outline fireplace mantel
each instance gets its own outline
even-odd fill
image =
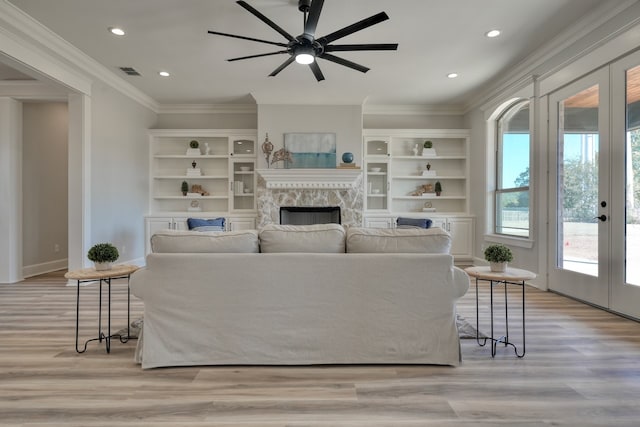
[[[361,174],[361,169],[258,169],[257,172],[265,181],[266,188],[271,189],[351,189]]]

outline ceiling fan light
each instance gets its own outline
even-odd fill
[[[295,59],[297,63],[301,64],[306,65],[313,63],[315,59],[314,56],[308,53],[301,53],[296,55]]]

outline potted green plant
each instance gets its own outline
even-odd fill
[[[112,263],[118,259],[119,255],[118,251],[116,247],[110,243],[99,243],[90,248],[87,254],[88,259],[94,262],[95,269],[98,271],[109,270],[112,268]]]
[[[433,145],[432,141],[428,140],[427,140],[423,142],[423,146],[422,155],[425,156],[435,156],[436,154],[435,149],[433,149]]]
[[[186,196],[188,192],[189,188],[188,183],[185,181],[183,181],[181,185],[181,189],[183,196]]]
[[[439,180],[435,184],[435,190],[436,196],[440,196],[442,191],[442,186]]]
[[[513,255],[511,251],[507,246],[500,244],[492,244],[487,247],[484,252],[485,259],[490,263],[490,267],[491,271],[496,272],[502,272],[506,271],[507,263],[513,260]]]

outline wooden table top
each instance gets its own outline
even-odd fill
[[[473,267],[469,267],[464,270],[469,276],[483,280],[506,281],[522,281],[535,279],[538,276],[532,272],[527,270],[508,267],[505,272],[492,272],[489,266],[475,266]]]
[[[114,265],[111,270],[96,271],[94,267],[68,271],[64,276],[65,278],[75,280],[96,280],[129,275],[139,269],[139,266],[129,265]]]

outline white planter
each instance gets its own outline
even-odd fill
[[[490,270],[493,272],[505,272],[507,267],[508,262],[490,262]]]
[[[111,270],[112,268],[112,262],[94,262],[94,266],[96,271],[100,271]]]

